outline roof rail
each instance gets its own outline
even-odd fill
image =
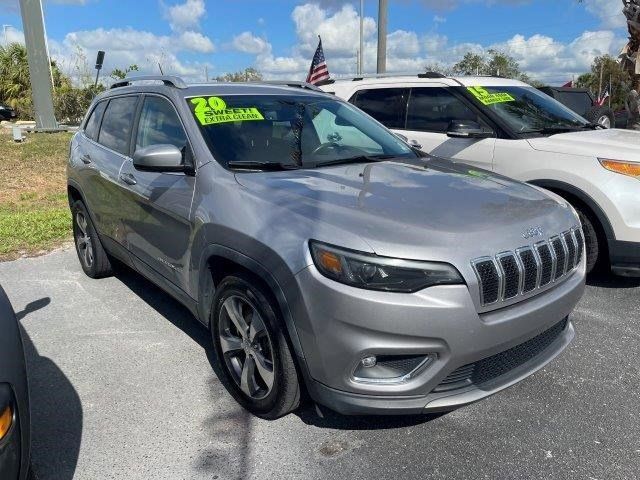
[[[112,84],[110,88],[112,89],[131,85],[135,82],[146,81],[162,81],[165,85],[170,86],[181,89],[187,88],[187,85],[182,78],[176,76],[162,75],[149,75],[145,76],[141,76],[127,77]]]
[[[349,77],[339,78],[335,80],[343,80],[360,81],[366,79],[386,78],[391,77],[407,77],[430,78],[447,78],[446,76],[440,73],[436,72],[408,72],[398,72],[394,73],[379,73],[359,75],[354,77]]]
[[[265,81],[248,82],[251,83],[263,84],[272,85],[278,85],[291,87],[311,90],[319,92],[326,93],[316,86],[307,82],[299,81],[275,80],[269,80]]]

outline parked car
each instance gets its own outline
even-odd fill
[[[323,89],[351,102],[392,130],[432,154],[460,161],[545,188],[565,198],[577,211],[583,226],[587,248],[587,272],[599,267],[621,275],[640,276],[640,210],[637,205],[640,191],[640,132],[615,129],[604,129],[587,121],[553,99],[525,83],[502,78],[480,77],[447,78],[436,74],[421,75],[343,80],[324,85]]]
[[[110,274],[113,257],[131,266],[184,304],[210,330],[224,385],[241,405],[260,417],[274,418],[296,409],[303,385],[315,401],[341,413],[419,413],[454,409],[488,396],[532,374],[560,353],[575,335],[568,317],[583,293],[585,276],[584,241],[577,214],[565,200],[548,192],[471,166],[426,156],[348,103],[305,84],[218,84],[188,85],[176,77],[149,77],[164,84],[147,86],[128,78],[97,97],[72,142],[68,167],[68,191],[77,253],[84,272],[93,279]]]
[[[624,109],[615,111],[607,104],[601,105],[597,103],[589,90],[584,88],[577,88],[544,86],[538,89],[556,100],[568,108],[592,123],[599,124],[606,128],[619,128],[624,129],[628,127],[630,116],[628,111]]]
[[[24,352],[18,324],[14,311],[3,289],[0,286],[0,441],[0,480],[26,480],[29,470],[30,448],[30,416],[27,377]]]
[[[16,119],[17,115],[14,109],[6,105],[4,105],[0,104],[0,121],[5,120],[9,121],[14,120]]]

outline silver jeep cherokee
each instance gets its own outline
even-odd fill
[[[72,143],[68,169],[68,192],[78,257],[85,272],[93,278],[109,275],[114,258],[130,266],[188,307],[200,322],[209,327],[223,382],[241,406],[264,418],[274,418],[296,409],[303,384],[314,401],[345,414],[398,414],[450,410],[488,396],[534,373],[557,355],[569,344],[575,332],[568,317],[584,291],[585,268],[583,235],[575,212],[561,197],[486,171],[418,152],[356,107],[305,84],[222,84],[188,85],[176,77],[141,77],[124,80],[96,98]]]

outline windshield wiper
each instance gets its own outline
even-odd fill
[[[232,169],[245,170],[272,171],[295,170],[301,168],[300,166],[291,163],[275,162],[246,161],[245,161],[228,161],[227,166]]]
[[[525,130],[520,133],[526,134],[533,133],[550,134],[565,133],[578,131],[582,130],[582,126],[551,126],[543,128],[526,130]]]
[[[315,167],[320,167],[336,165],[359,163],[363,163],[378,162],[380,161],[398,157],[398,155],[361,155],[357,156],[323,162],[319,162],[312,165]]]

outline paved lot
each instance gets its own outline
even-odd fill
[[[568,351],[544,370],[516,386],[483,402],[434,419],[423,417],[353,419],[332,414],[320,419],[311,406],[278,421],[266,422],[247,415],[231,400],[212,370],[213,359],[207,334],[185,309],[136,274],[124,270],[113,278],[96,281],[83,276],[72,250],[62,250],[43,257],[0,264],[0,278],[22,322],[30,376],[33,416],[33,464],[40,479],[270,479],[505,478],[633,479],[640,473],[640,281],[604,278],[592,285],[573,316],[578,336]]]

